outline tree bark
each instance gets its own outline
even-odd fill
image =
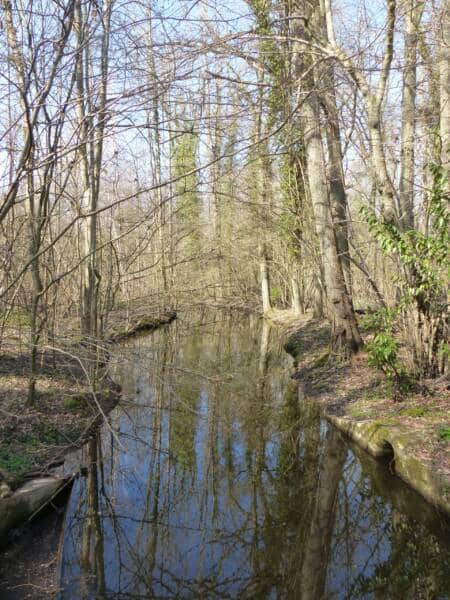
[[[101,17],[100,80],[97,103],[94,109],[93,102],[93,90],[89,88],[90,74],[88,70],[91,63],[91,49],[87,23],[80,0],[76,2],[76,27],[78,42],[76,62],[77,76],[77,108],[80,133],[81,176],[83,189],[81,208],[83,219],[83,249],[84,262],[81,281],[81,331],[87,337],[96,338],[98,334],[98,291],[100,283],[100,275],[97,268],[97,212],[100,189],[104,131],[107,118],[106,101],[108,83],[110,22],[111,18],[112,0],[105,0]]]
[[[442,5],[441,30],[439,56],[440,92],[440,127],[441,149],[441,162],[446,178],[446,192],[450,195],[450,0],[443,0]]]
[[[260,277],[261,291],[263,314],[269,313],[271,309],[270,290],[269,277],[269,273],[267,261],[267,254],[265,244],[261,244],[259,249],[260,259]]]
[[[350,296],[346,287],[341,258],[339,254],[336,233],[332,218],[330,199],[326,178],[326,168],[319,112],[319,103],[314,78],[311,76],[304,78],[302,84],[306,89],[306,97],[301,101],[299,112],[304,133],[308,183],[313,209],[316,231],[320,243],[328,307],[328,313],[332,327],[332,339],[331,343],[333,352],[344,353],[348,356],[358,351],[362,344]],[[303,27],[305,12],[302,5],[296,5],[293,15],[295,22],[294,38],[309,40],[309,32]],[[294,43],[294,71],[298,81],[305,72],[304,49],[300,45]],[[320,6],[318,2],[313,13],[309,16],[309,20],[318,19]]]
[[[302,314],[302,304],[301,299],[300,288],[297,276],[293,275],[291,278],[291,282],[292,304],[292,309],[295,314]]]
[[[399,187],[400,223],[403,229],[409,229],[414,227],[414,155],[416,108],[417,64],[418,30],[424,7],[424,2],[417,2],[417,0],[407,0],[406,4],[405,25],[405,63],[403,75],[402,110],[401,151],[401,167]]]

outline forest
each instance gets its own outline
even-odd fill
[[[273,322],[325,324],[327,337],[320,363],[347,365],[356,360],[379,375],[389,403],[400,404],[413,394],[426,404],[428,395],[440,394],[439,440],[445,445],[450,439],[448,383],[449,363],[450,36],[450,0],[0,0],[0,421],[0,484],[7,471],[18,477],[42,464],[42,459],[21,458],[8,439],[22,416],[41,428],[49,413],[76,409],[80,394],[87,394],[94,413],[106,419],[105,395],[118,394],[104,370],[113,343],[140,329],[153,328],[187,310],[214,309],[261,315]]]
[[[293,311],[328,317],[332,327],[332,351],[349,357],[363,346],[355,310],[376,312],[377,330],[371,357],[390,376],[400,378],[402,369],[418,377],[435,377],[445,373],[448,355],[447,331],[448,221],[450,120],[449,3],[402,1],[359,3],[304,1],[237,0],[227,7],[203,2],[163,4],[118,1],[2,2],[1,83],[1,338],[12,323],[30,331],[25,344],[30,355],[28,404],[33,404],[38,368],[36,360],[42,346],[63,348],[69,337],[103,340],[112,309],[138,301],[159,307],[188,302],[270,309],[291,307]],[[404,368],[397,354],[402,347]]]

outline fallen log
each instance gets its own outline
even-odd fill
[[[47,477],[28,481],[13,493],[14,494],[0,500],[0,547],[4,546],[8,541],[8,532],[32,519],[36,515],[51,502],[65,487],[71,483],[73,477],[58,478],[54,477]]]

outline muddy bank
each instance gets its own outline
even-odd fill
[[[299,322],[292,318],[282,324],[287,330],[286,350],[293,356],[297,367],[295,377],[309,398],[313,398],[321,405],[324,415],[331,423],[357,443],[361,447],[375,457],[387,456],[391,468],[396,474],[435,506],[450,514],[450,442],[439,433],[450,425],[450,396],[448,381],[427,381],[420,393],[412,393],[400,402],[392,401],[384,378],[367,364],[367,357],[363,351],[349,364],[341,364],[329,356],[329,330],[327,324],[309,318]]]
[[[64,493],[40,514],[39,518],[27,524],[26,528],[17,531],[12,544],[2,551],[0,559],[0,599],[5,600],[20,600],[24,599],[43,600],[54,598],[57,592],[57,576],[58,554],[61,530],[63,522],[65,505],[69,493]]]

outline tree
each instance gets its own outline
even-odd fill
[[[321,22],[320,3],[307,6],[296,2],[292,11],[293,25],[292,35],[296,41],[293,45],[294,55],[294,72],[299,86],[298,93],[302,95],[298,112],[301,121],[304,138],[308,187],[313,208],[316,232],[320,243],[325,284],[328,303],[328,311],[332,326],[332,350],[350,355],[358,351],[362,344],[351,299],[345,281],[341,255],[339,254],[337,233],[332,213],[330,195],[326,178],[326,163],[322,135],[319,100],[314,73],[314,60],[312,56],[304,52],[305,45],[312,41]],[[337,164],[338,156],[333,156],[334,171],[338,168]],[[337,193],[336,180],[333,193]]]

